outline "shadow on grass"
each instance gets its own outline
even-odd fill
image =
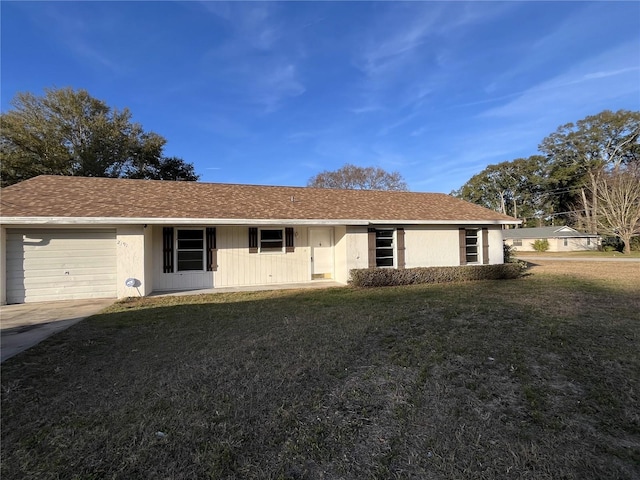
[[[633,478],[638,472],[640,372],[638,298],[631,293],[592,281],[528,277],[519,280],[389,288],[256,292],[124,301],[5,363],[2,374],[2,473],[5,478],[25,477],[302,478]]]

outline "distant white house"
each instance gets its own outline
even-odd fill
[[[505,244],[513,247],[517,251],[525,252],[530,251],[535,251],[532,244],[537,240],[549,240],[549,252],[557,252],[580,251],[597,250],[601,241],[599,235],[584,233],[567,226],[553,226],[551,227],[527,228],[508,229],[503,231],[503,239]]]

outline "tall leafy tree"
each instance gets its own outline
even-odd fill
[[[621,110],[614,112],[606,110],[598,114],[587,117],[574,123],[569,123],[560,127],[541,142],[539,149],[548,157],[550,168],[548,176],[550,188],[556,192],[556,208],[560,211],[574,211],[577,205],[581,205],[587,227],[591,233],[597,233],[597,216],[599,196],[597,192],[600,176],[608,172],[619,170],[621,166],[640,162],[640,112]]]
[[[347,164],[335,171],[324,171],[316,175],[309,180],[307,185],[310,187],[325,188],[348,189],[377,190],[396,190],[405,191],[409,188],[400,173],[394,171],[390,173],[378,167],[361,167],[350,164]]]
[[[489,166],[466,182],[459,190],[452,192],[453,195],[466,200],[486,207],[524,220],[538,218],[544,214],[547,199],[544,194],[546,182],[545,174],[546,168],[546,161],[545,157],[537,155],[526,158],[521,158]]]
[[[0,152],[2,187],[42,174],[113,177],[197,180],[193,166],[177,158],[165,159],[162,154],[166,140],[156,133],[144,131],[140,124],[132,122],[129,110],[112,109],[102,101],[94,98],[85,90],[61,89],[45,89],[45,96],[37,96],[31,93],[18,93],[11,103],[13,108],[0,116]]]

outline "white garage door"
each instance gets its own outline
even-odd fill
[[[7,232],[7,248],[6,267],[7,303],[17,303],[58,300],[116,297],[116,235],[114,230],[9,230]]]

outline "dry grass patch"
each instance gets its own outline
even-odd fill
[[[565,267],[538,265],[520,280],[384,288],[262,292],[139,299],[120,303],[2,364],[2,478],[220,478],[224,479],[405,478],[464,479],[523,478],[549,479],[632,478],[640,477],[640,317],[637,291],[627,285],[627,279],[568,275]]]
[[[562,277],[570,281],[574,279],[586,280],[593,282],[597,285],[607,285],[612,287],[630,291],[640,291],[640,261],[635,262],[577,261],[532,260],[531,273],[538,276],[555,277]]]

